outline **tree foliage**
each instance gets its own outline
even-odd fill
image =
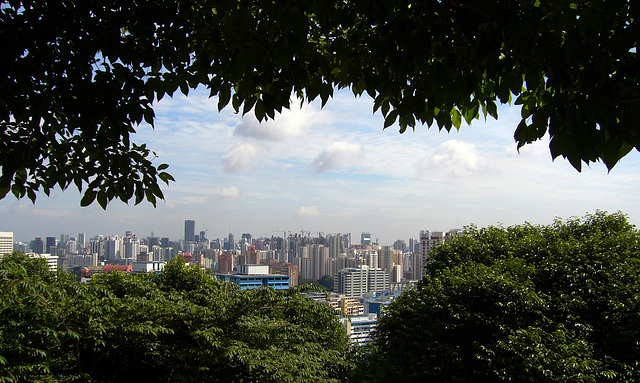
[[[629,151],[640,146],[640,83],[638,47],[640,5],[628,0],[552,1],[384,1],[301,0],[282,2],[261,0],[115,1],[55,1],[5,0],[0,9],[0,38],[4,43],[0,69],[0,126],[4,135],[0,145],[0,197],[11,191],[18,198],[36,199],[36,192],[75,185],[83,193],[82,206],[97,200],[103,208],[113,199],[155,202],[163,196],[157,181],[171,182],[165,163],[156,167],[152,150],[130,142],[130,136],[143,121],[154,125],[153,103],[180,90],[184,95],[199,85],[207,87],[221,109],[230,104],[239,113],[253,112],[260,121],[290,106],[290,95],[309,101],[320,98],[324,106],[336,88],[350,88],[355,95],[369,94],[373,99],[373,109],[384,114],[384,128],[398,122],[401,132],[420,124],[451,130],[480,117],[498,117],[497,104],[512,102],[520,106],[522,118],[513,135],[519,147],[549,134],[552,157],[565,156],[575,168],[601,159],[610,169]]]
[[[334,280],[332,279],[334,278],[329,275],[325,274],[318,280],[318,283],[328,291],[333,291]]]
[[[427,275],[415,290],[408,291],[390,305],[378,326],[375,351],[370,355],[371,379],[382,381],[426,381],[449,382],[487,381],[552,382],[635,382],[640,378],[640,235],[622,214],[597,213],[580,219],[557,221],[551,226],[524,225],[509,227],[467,228],[464,235],[433,250],[426,267]]]
[[[220,282],[196,267],[186,267],[180,259],[173,261],[158,275],[131,275],[115,272],[97,277],[88,285],[80,284],[61,274],[55,278],[40,261],[13,254],[0,260],[0,382],[50,382],[54,381],[105,382],[311,382],[342,380],[350,366],[347,360],[348,340],[333,310],[303,297],[294,291],[277,292],[268,288],[243,291],[233,284]]]

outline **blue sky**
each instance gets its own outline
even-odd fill
[[[272,121],[260,123],[250,114],[242,117],[228,108],[218,114],[216,98],[208,99],[205,91],[197,90],[188,95],[162,99],[156,106],[156,128],[141,125],[131,141],[145,143],[158,154],[157,164],[167,162],[176,181],[164,189],[166,200],[154,208],[148,204],[133,206],[114,200],[104,212],[99,206],[79,207],[80,195],[76,190],[56,191],[49,197],[40,194],[35,204],[9,196],[0,201],[0,231],[13,231],[16,240],[27,241],[37,237],[85,234],[123,235],[127,229],[144,238],[152,233],[176,239],[183,237],[184,219],[196,219],[196,231],[207,230],[209,239],[248,232],[256,236],[268,236],[286,231],[299,232],[350,233],[358,240],[362,231],[368,231],[383,244],[418,236],[420,230],[448,230],[474,223],[479,226],[519,224],[525,222],[549,224],[557,217],[566,218],[600,210],[625,212],[634,224],[640,223],[640,178],[638,174],[640,155],[634,150],[609,173],[602,163],[593,164],[579,173],[561,158],[552,161],[546,139],[516,151],[513,133],[519,120],[519,109],[506,106],[499,108],[499,120],[481,120],[450,133],[420,126],[401,135],[395,126],[382,131],[383,117],[372,113],[372,101],[367,96],[357,99],[348,91],[338,92],[322,110],[317,102],[287,111]]]

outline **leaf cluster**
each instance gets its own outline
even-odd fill
[[[180,259],[172,261],[161,274],[153,275],[131,275],[115,272],[97,277],[88,285],[78,283],[68,278],[54,277],[45,269],[32,271],[32,259],[16,255],[0,259],[0,382],[40,381],[121,382],[309,382],[342,380],[350,367],[347,359],[348,341],[335,313],[329,308],[319,305],[295,292],[278,292],[268,288],[243,291],[233,284],[218,281],[197,267],[187,267]]]
[[[636,381],[640,378],[640,331],[637,325],[640,321],[640,235],[623,214],[598,212],[580,219],[560,220],[549,226],[524,225],[509,227],[467,228],[464,235],[433,250],[426,268],[427,274],[416,289],[405,293],[388,308],[378,327],[375,350],[370,360],[373,375],[380,381],[522,381],[575,382]]]
[[[451,130],[479,118],[498,117],[497,104],[514,102],[521,107],[522,119],[514,133],[518,148],[549,134],[552,157],[565,156],[578,171],[584,163],[602,160],[610,169],[633,148],[640,148],[640,78],[638,72],[638,3],[625,0],[554,1],[475,1],[303,0],[276,2],[268,0],[109,1],[57,1],[7,0],[0,9],[0,39],[5,42],[0,68],[0,126],[3,136],[0,146],[0,198],[10,193],[35,200],[37,192],[74,185],[83,193],[82,206],[97,201],[103,208],[113,199],[155,202],[163,197],[158,183],[173,181],[164,164],[154,165],[154,152],[129,140],[141,123],[154,124],[153,103],[178,91],[186,95],[200,85],[218,98],[218,110],[230,104],[237,113],[252,112],[261,121],[290,106],[292,94],[301,101],[321,100],[324,106],[336,88],[350,88],[356,96],[366,93],[373,98],[373,110],[383,113],[385,128],[398,123],[401,132],[420,124]]]

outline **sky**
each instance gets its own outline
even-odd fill
[[[136,206],[113,200],[104,212],[97,204],[80,208],[80,195],[76,189],[56,190],[48,197],[40,193],[35,204],[9,195],[0,201],[0,231],[14,231],[14,240],[26,242],[38,237],[85,234],[89,237],[97,235],[124,235],[128,229],[141,238],[153,235],[177,240],[184,237],[184,220],[196,220],[196,232],[206,231],[209,239],[249,233],[256,237],[297,233],[351,233],[354,242],[358,242],[362,231],[368,232],[383,245],[390,245],[396,240],[418,237],[420,230],[446,231],[472,224],[481,227],[492,225],[551,224],[557,218],[579,217],[600,210],[626,213],[633,224],[640,224],[640,154],[634,150],[610,171],[600,162],[578,172],[563,158],[551,159],[547,138],[517,150],[512,134],[520,119],[520,109],[508,106],[500,107],[498,120],[482,118],[449,133],[424,125],[400,135],[397,125],[383,130],[383,116],[372,112],[373,101],[367,96],[356,98],[348,91],[338,91],[323,109],[317,102],[301,106],[298,100],[274,120],[259,123],[251,113],[242,116],[229,107],[218,113],[216,98],[208,98],[205,90],[197,89],[187,97],[180,95],[163,99],[155,105],[156,116],[155,129],[147,125],[139,126],[131,141],[146,144],[159,156],[153,163],[167,163],[176,181],[164,186],[165,200],[159,201],[156,208],[144,202]]]

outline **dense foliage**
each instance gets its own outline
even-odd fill
[[[324,274],[319,280],[304,278],[300,278],[299,285],[309,285],[316,286],[324,288],[328,292],[333,292],[333,278],[329,275]]]
[[[518,148],[549,134],[552,157],[565,156],[578,171],[584,163],[601,160],[610,168],[632,149],[640,147],[640,61],[637,50],[640,33],[640,2],[625,0],[552,0],[546,1],[444,0],[306,0],[284,1],[260,0],[146,0],[136,1],[4,0],[0,9],[0,39],[4,44],[0,67],[0,128],[3,134],[0,143],[0,198],[11,192],[18,198],[36,199],[36,192],[75,184],[83,193],[82,206],[97,201],[103,208],[113,199],[155,202],[163,196],[157,181],[172,181],[165,164],[153,165],[154,155],[150,148],[130,142],[130,136],[141,122],[154,123],[153,102],[179,91],[186,94],[197,86],[207,87],[221,109],[230,103],[237,112],[253,112],[260,121],[290,106],[292,94],[302,100],[321,99],[324,105],[337,88],[350,88],[356,96],[366,93],[373,97],[373,109],[385,115],[384,128],[399,122],[400,132],[421,123],[449,130],[480,117],[497,116],[497,104],[514,102],[521,107],[522,119],[514,132]]]
[[[548,226],[523,225],[510,227],[467,228],[465,235],[433,250],[426,267],[427,275],[415,290],[407,292],[389,306],[378,327],[375,350],[371,356],[367,380],[384,382],[395,381],[471,382],[483,381],[552,382],[640,382],[640,235],[623,214],[598,213],[579,219],[573,219]]]
[[[325,305],[317,305],[294,291],[280,292],[268,288],[243,291],[233,284],[220,282],[195,267],[186,267],[180,259],[173,261],[158,275],[131,275],[115,272],[97,277],[88,285],[77,283],[68,275],[50,273],[43,261],[15,254],[5,256],[0,262],[0,382],[240,382],[328,382],[342,380],[349,366],[346,357],[348,341],[333,309]]]

